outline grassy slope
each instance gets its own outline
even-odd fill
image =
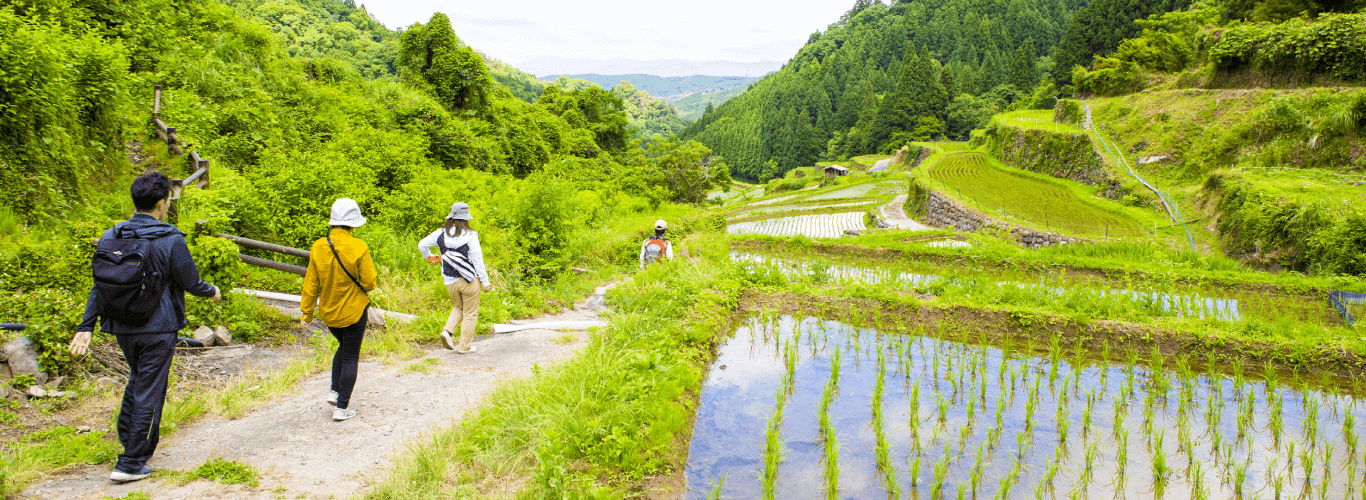
[[[1151,234],[1152,218],[1141,211],[1096,198],[1092,189],[1083,185],[1008,167],[984,153],[973,151],[932,156],[926,167],[930,179],[943,188],[942,192],[958,198],[986,213],[1033,227],[1089,236],[1126,236],[1141,237]]]
[[[1199,248],[1218,253],[1219,238],[1213,221],[1218,219],[1213,204],[1205,204],[1202,188],[1206,175],[1219,168],[1241,169],[1244,177],[1257,184],[1283,186],[1288,194],[1309,199],[1342,198],[1357,190],[1335,181],[1342,179],[1358,180],[1350,176],[1359,168],[1352,163],[1364,161],[1360,141],[1354,138],[1327,139],[1330,134],[1317,132],[1313,128],[1329,119],[1327,115],[1310,113],[1300,117],[1302,127],[1279,131],[1266,122],[1266,107],[1275,100],[1302,103],[1309,109],[1325,107],[1320,103],[1349,94],[1361,93],[1360,89],[1310,88],[1282,90],[1241,89],[1221,90],[1174,90],[1149,92],[1087,101],[1093,112],[1093,120],[1103,135],[1123,151],[1128,162],[1148,181],[1169,195],[1183,212]],[[1274,173],[1278,169],[1322,166],[1326,164],[1344,170],[1349,177],[1305,171],[1287,175]],[[1097,146],[1111,171],[1123,172],[1116,159]],[[1170,156],[1171,160],[1136,166],[1139,157]],[[1328,182],[1290,181],[1290,175],[1314,177]],[[1326,157],[1346,156],[1335,160]]]

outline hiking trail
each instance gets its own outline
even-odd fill
[[[120,485],[109,480],[110,464],[73,467],[29,488],[19,498],[82,499],[120,498],[131,492],[142,491],[157,499],[210,499],[347,498],[362,493],[385,474],[413,440],[458,422],[467,411],[477,408],[499,382],[529,375],[535,365],[546,366],[573,354],[586,343],[585,327],[597,322],[607,285],[568,311],[508,325],[497,325],[495,331],[516,330],[476,338],[476,353],[463,354],[437,347],[435,332],[424,356],[391,367],[362,357],[351,404],[359,416],[339,423],[331,419],[333,407],[326,403],[331,373],[326,369],[299,382],[297,393],[264,403],[239,419],[205,418],[164,437],[149,464],[153,469],[192,471],[214,457],[246,463],[260,471],[260,486],[226,485],[204,479],[177,485],[152,478]],[[427,374],[402,367],[416,363],[433,363]]]

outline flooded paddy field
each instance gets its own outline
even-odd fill
[[[837,321],[761,313],[744,321],[720,351],[701,394],[686,473],[691,498],[877,498],[1360,498],[1366,466],[1360,438],[1366,413],[1358,387],[1338,387],[1355,380],[1305,377],[1278,369],[1237,365],[1205,367],[1181,354],[1075,350],[1058,337],[1026,346],[966,341],[935,329],[861,328]]]
[[[748,252],[731,252],[732,260],[750,266],[753,272],[782,274],[787,280],[802,280],[820,283],[863,283],[884,285],[921,293],[985,299],[998,304],[1049,305],[1058,310],[1104,319],[1137,320],[1147,317],[1179,317],[1228,321],[1255,320],[1268,323],[1291,322],[1322,326],[1341,326],[1342,320],[1324,296],[1278,294],[1209,284],[1192,284],[1146,279],[1105,280],[1063,271],[1020,270],[946,266],[942,263],[890,262],[873,262],[850,258],[836,261],[822,258],[809,258]]]

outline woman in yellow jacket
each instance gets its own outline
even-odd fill
[[[352,231],[366,222],[356,202],[348,197],[334,201],[329,222],[331,228],[328,236],[316,241],[312,246],[302,294],[301,309],[305,326],[312,321],[316,304],[319,316],[340,344],[333,358],[331,377],[331,393],[327,403],[334,405],[333,420],[340,421],[355,417],[356,411],[348,408],[356,379],[360,349],[367,323],[367,312],[370,302],[367,292],[377,289],[376,273],[367,244],[351,235]]]

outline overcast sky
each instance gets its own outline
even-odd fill
[[[390,29],[427,21],[435,11],[447,13],[456,32],[469,46],[534,74],[579,73],[593,61],[620,59],[636,61],[676,60],[697,61],[764,62],[780,65],[794,55],[812,32],[824,29],[855,3],[851,0],[792,0],[784,2],[762,2],[750,0],[698,0],[677,2],[538,0],[517,2],[434,0],[389,0],[365,3],[366,9]],[[725,68],[728,77],[736,71],[733,66],[700,63],[700,68]],[[619,62],[613,68],[628,68]]]

